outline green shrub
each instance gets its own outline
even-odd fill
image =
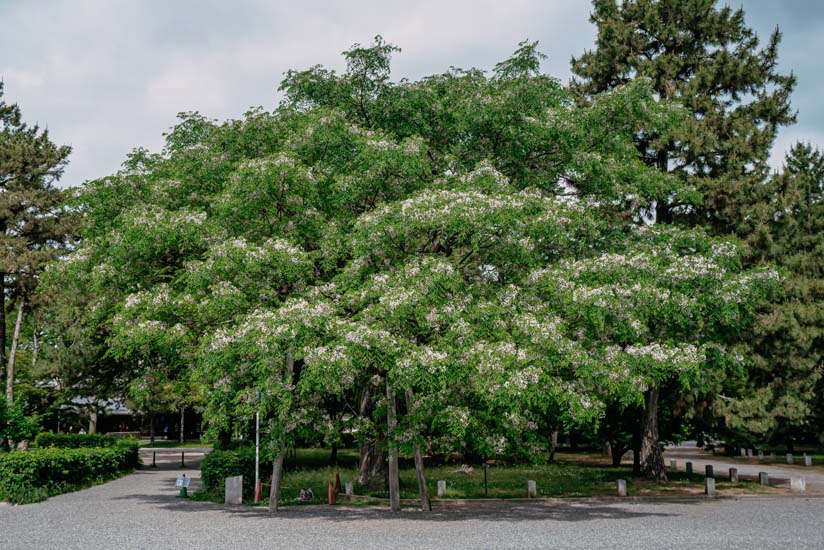
[[[98,434],[72,434],[50,433],[40,433],[35,439],[36,447],[43,448],[53,447],[58,448],[90,448],[109,447],[115,445],[118,441],[114,438],[109,436]]]
[[[225,478],[239,475],[243,475],[243,492],[244,498],[253,498],[254,492],[255,464],[255,455],[254,448],[244,447],[238,450],[215,450],[206,455],[201,464],[201,477],[204,490],[214,496],[223,498],[225,487]],[[261,478],[264,478],[263,472],[271,469],[271,465],[265,465],[261,461]]]
[[[90,447],[66,449],[51,447],[0,455],[0,499],[16,503],[34,502],[58,494],[74,490],[116,477],[130,471],[139,465],[138,447],[133,441],[104,447]]]

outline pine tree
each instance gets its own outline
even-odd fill
[[[71,225],[68,216],[63,212],[64,192],[53,185],[61,176],[71,149],[67,146],[57,146],[49,138],[47,130],[41,130],[38,125],[29,126],[22,121],[21,112],[17,104],[8,104],[3,99],[3,86],[0,81],[0,343],[0,361],[6,363],[6,291],[14,299],[16,312],[15,327],[7,361],[6,400],[13,403],[13,389],[15,358],[20,337],[20,328],[39,271],[69,239]]]
[[[692,114],[679,134],[663,138],[653,132],[638,133],[636,143],[640,157],[650,165],[681,178],[702,193],[702,200],[693,205],[673,200],[657,201],[654,218],[658,222],[683,221],[692,224],[709,225],[716,234],[746,233],[748,224],[741,212],[751,207],[750,191],[768,176],[767,160],[778,128],[796,120],[788,99],[795,85],[795,77],[777,72],[778,47],[782,36],[778,29],[772,33],[765,47],[760,50],[758,37],[745,23],[743,10],[716,6],[714,0],[594,0],[591,20],[598,28],[596,48],[571,61],[575,77],[571,85],[584,99],[622,85],[636,78],[649,78],[660,100],[680,103]],[[653,387],[648,392],[641,449],[643,468],[647,476],[662,479],[665,475],[657,425],[659,388]]]
[[[778,128],[796,120],[788,100],[797,80],[792,74],[784,75],[777,71],[778,48],[782,34],[776,28],[763,49],[759,49],[759,38],[745,23],[743,10],[716,6],[714,0],[632,0],[619,3],[615,0],[595,0],[591,21],[598,27],[597,48],[572,61],[572,70],[578,78],[571,83],[578,92],[589,95],[611,89],[638,77],[650,78],[660,98],[679,102],[693,114],[679,135],[665,142],[653,134],[639,134],[637,144],[642,157],[660,170],[677,174],[694,184],[704,195],[703,203],[688,209],[684,204],[658,204],[658,220],[689,213],[693,221],[708,222],[720,233],[730,232],[737,224],[740,201],[744,200],[742,176],[761,178],[768,172],[767,162]]]
[[[752,352],[755,368],[749,372],[750,389],[743,398],[718,405],[728,428],[740,434],[781,440],[791,447],[794,437],[810,434],[810,427],[821,438],[821,422],[809,422],[822,412],[822,369],[824,365],[824,153],[808,144],[798,143],[786,155],[783,171],[752,189],[753,200],[745,215],[750,229],[746,236],[750,263],[772,262],[784,269],[785,296],[761,316],[753,335]]]

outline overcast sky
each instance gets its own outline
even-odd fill
[[[276,89],[283,73],[290,68],[301,69],[317,64],[342,70],[341,52],[356,42],[368,44],[377,33],[403,48],[393,62],[393,79],[418,77],[444,71],[450,66],[489,68],[509,55],[523,38],[541,41],[541,50],[549,56],[543,70],[567,82],[570,58],[594,46],[595,28],[588,22],[589,0],[345,0],[267,1],[263,0],[189,1],[153,0],[0,0],[0,77],[5,83],[6,100],[20,104],[26,121],[47,126],[54,141],[74,147],[62,184],[72,186],[116,171],[130,150],[140,145],[156,151],[178,112],[196,110],[216,119],[239,117],[251,106],[274,108],[278,100]],[[796,140],[813,141],[824,147],[824,102],[818,97],[824,80],[824,3],[819,0],[746,0],[730,3],[734,7],[744,6],[748,22],[764,40],[776,24],[784,31],[780,67],[795,72],[800,80],[792,102],[799,112],[797,125],[781,131],[772,163],[778,167],[784,150]]]

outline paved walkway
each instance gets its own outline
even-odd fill
[[[535,505],[515,504],[467,509],[451,509],[425,514],[408,509],[398,514],[370,507],[295,506],[273,517],[264,510],[179,500],[173,482],[182,472],[197,479],[197,469],[179,470],[179,456],[171,455],[156,468],[144,468],[131,475],[93,488],[54,497],[42,503],[23,506],[0,506],[0,548],[18,550],[48,548],[71,549],[228,548],[356,548],[360,550],[395,548],[495,548],[636,549],[757,548],[761,549],[824,548],[824,499],[800,498],[752,499],[651,503],[603,503]]]
[[[816,467],[806,467],[798,464],[788,465],[777,462],[773,463],[761,461],[757,458],[734,458],[718,455],[714,455],[698,448],[693,444],[685,444],[680,446],[667,448],[665,452],[665,462],[668,468],[671,459],[677,460],[677,468],[683,472],[687,461],[692,462],[694,471],[701,474],[705,472],[705,465],[712,465],[717,478],[728,477],[729,467],[737,468],[740,476],[748,476],[756,479],[759,472],[767,472],[771,483],[780,486],[789,486],[789,478],[794,477],[806,478],[807,490],[811,492],[824,492],[824,471]]]

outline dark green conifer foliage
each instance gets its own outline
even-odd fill
[[[751,189],[752,203],[746,210],[745,236],[749,250],[749,260],[753,263],[771,262],[785,269],[785,296],[760,318],[753,335],[751,348],[755,368],[749,372],[751,387],[744,399],[719,403],[731,436],[769,438],[792,446],[793,438],[813,433],[822,439],[821,419],[824,408],[822,374],[824,367],[824,153],[807,144],[798,143],[787,154],[783,171]]]
[[[762,49],[753,30],[746,26],[743,10],[717,6],[715,0],[629,0],[619,3],[615,0],[595,0],[591,20],[598,28],[596,48],[572,60],[573,87],[585,96],[611,89],[637,77],[650,78],[659,97],[679,102],[693,114],[679,135],[664,142],[655,134],[639,134],[637,142],[643,160],[663,171],[676,173],[691,182],[705,195],[702,203],[690,209],[678,204],[658,204],[658,219],[668,221],[687,210],[693,221],[709,222],[718,233],[729,233],[736,225],[742,201],[746,202],[742,177],[763,178],[768,171],[767,161],[778,127],[794,122],[795,115],[790,106],[790,95],[796,83],[795,76],[782,74],[777,71],[778,50],[781,34],[776,28]]]
[[[36,283],[38,272],[69,239],[70,225],[68,216],[63,215],[64,192],[53,186],[63,173],[71,147],[55,145],[49,138],[48,131],[40,129],[38,125],[30,126],[23,122],[19,106],[3,101],[3,85],[0,81],[0,364],[6,364],[6,291],[15,301],[17,318],[8,361],[8,371],[6,383],[6,398],[10,403],[13,399],[14,352],[19,338],[19,325],[29,303],[32,288]]]

